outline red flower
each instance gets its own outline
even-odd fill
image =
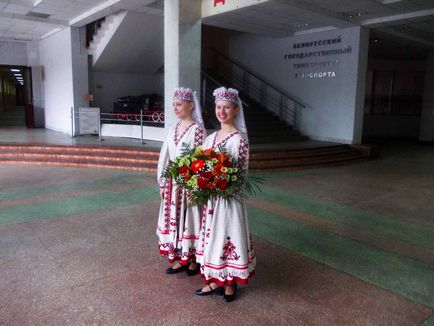
[[[190,168],[195,174],[200,170],[204,168],[205,162],[204,160],[196,160],[190,164]]]
[[[179,173],[179,174],[183,174],[183,175],[187,173],[189,171],[187,166],[182,166],[181,168],[180,166]]]
[[[213,151],[211,148],[209,149],[207,149],[203,151],[203,155],[206,157],[210,157],[212,155]]]
[[[217,164],[214,168],[212,172],[213,175],[221,174],[222,173],[221,170],[224,166],[223,164]]]
[[[225,179],[217,179],[215,183],[216,187],[220,190],[224,190],[228,188],[229,182]]]
[[[200,172],[200,177],[206,180],[207,181],[209,181],[212,176],[212,173],[210,172],[202,172],[201,174]]]
[[[206,180],[203,178],[198,178],[197,181],[198,186],[200,189],[204,189],[207,188],[208,183],[207,180]]]
[[[232,162],[229,160],[227,160],[222,164],[226,167],[232,167]]]

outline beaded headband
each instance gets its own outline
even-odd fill
[[[186,101],[190,101],[190,102],[194,100],[192,91],[190,88],[178,87],[174,90],[173,100],[174,99],[182,100]]]
[[[214,90],[213,94],[215,97],[215,101],[219,101],[219,100],[232,102],[238,105],[239,105],[239,101],[238,92],[236,89],[230,88],[226,89],[225,87],[221,87],[215,90]]]

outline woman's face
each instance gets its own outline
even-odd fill
[[[173,107],[176,117],[182,120],[187,119],[192,117],[193,103],[188,101],[181,100],[175,99],[173,102]]]
[[[234,124],[235,118],[239,111],[239,108],[233,102],[220,100],[215,102],[215,113],[217,118],[221,124]]]

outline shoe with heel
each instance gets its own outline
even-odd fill
[[[226,288],[225,290],[223,298],[223,301],[229,303],[227,302],[231,302],[235,300],[237,288],[237,284],[235,284],[231,287],[233,288],[233,293],[231,294],[226,294]]]
[[[193,276],[199,273],[200,269],[200,264],[196,263],[196,267],[194,269],[190,269],[190,267],[188,268],[186,272],[188,276]]]
[[[195,294],[199,296],[205,296],[213,294],[219,295],[223,295],[224,291],[222,286],[217,286],[216,288],[212,288],[211,285],[207,285],[206,287],[202,288],[199,289],[195,291]],[[207,288],[208,286],[209,291],[203,291],[203,289]]]
[[[172,266],[166,269],[166,274],[175,274],[189,269],[188,268],[189,265],[182,265],[181,263],[181,266],[177,268],[172,268],[175,266]]]

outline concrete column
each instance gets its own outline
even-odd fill
[[[434,142],[434,51],[431,51],[428,58],[426,65],[425,85],[424,87],[423,104],[421,117],[419,141]]]
[[[43,70],[43,95],[45,111],[45,128],[71,134],[71,120],[70,111],[72,107],[88,106],[88,102],[83,98],[88,92],[88,75],[87,54],[84,47],[85,38],[80,33],[80,29],[75,27],[68,27],[44,39],[39,42],[39,60]]]
[[[354,118],[353,137],[352,144],[360,144],[362,139],[363,127],[364,111],[365,93],[365,89],[367,70],[368,61],[369,39],[369,30],[364,28],[360,28],[358,54],[357,78],[356,82],[355,97]]]
[[[88,55],[85,42],[86,38],[86,31],[84,27],[80,28],[75,27],[71,27],[72,70],[73,86],[73,92],[74,106],[77,110],[80,107],[85,107],[89,106],[89,102],[84,98],[89,92],[89,78],[88,59]]]
[[[174,88],[180,86],[189,87],[195,90],[199,93],[200,87],[201,45],[201,0],[172,0],[164,2],[164,59],[165,75],[164,80],[165,86],[165,127],[167,128],[176,121],[172,106],[172,98]]]

